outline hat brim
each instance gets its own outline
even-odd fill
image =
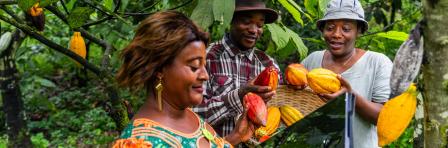
[[[328,14],[321,19],[316,22],[318,29],[322,30],[324,26],[326,21],[331,20],[337,20],[344,19],[355,20],[362,23],[363,26],[361,32],[362,30],[362,34],[363,33],[368,30],[368,22],[366,21],[357,14],[356,13],[352,13],[343,11],[338,11],[340,12],[333,12],[330,14]]]
[[[233,12],[243,12],[256,11],[261,12],[265,14],[265,24],[269,24],[274,22],[276,21],[278,17],[278,13],[272,9],[266,8],[256,8],[244,7],[240,7],[234,10],[236,11]]]

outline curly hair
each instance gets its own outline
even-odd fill
[[[147,92],[152,87],[156,79],[156,72],[159,72],[162,68],[171,64],[179,53],[190,43],[194,41],[202,41],[206,46],[209,41],[208,33],[204,32],[191,20],[182,13],[174,11],[161,11],[153,14],[141,22],[137,28],[135,36],[128,46],[123,49],[121,56],[123,63],[118,72],[116,78],[119,86],[126,87],[134,92],[143,89]]]

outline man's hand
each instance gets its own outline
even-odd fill
[[[344,79],[341,75],[338,74],[337,77],[341,83],[341,89],[338,91],[331,94],[316,94],[321,97],[320,98],[326,102],[330,101],[330,100],[334,99],[339,96],[347,92],[352,92],[352,89],[348,81]]]
[[[254,83],[255,79],[252,79],[244,86],[240,88],[238,93],[240,98],[242,99],[244,96],[245,95],[250,92],[254,93],[258,95],[266,102],[268,102],[276,93],[276,91],[272,90],[273,89],[269,86],[264,86],[254,85]]]

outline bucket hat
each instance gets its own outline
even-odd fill
[[[332,0],[328,3],[326,11],[323,18],[317,21],[317,27],[322,31],[325,24],[325,21],[329,20],[342,19],[348,19],[355,20],[362,24],[361,30],[363,34],[368,28],[368,22],[365,20],[364,15],[364,11],[362,7],[360,2],[357,0]]]
[[[263,1],[255,0],[236,0],[235,3],[235,13],[237,12],[241,12],[256,11],[264,13],[265,17],[265,24],[268,24],[276,21],[278,17],[278,13],[272,9],[266,7],[265,3]]]

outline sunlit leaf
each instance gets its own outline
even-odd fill
[[[330,1],[331,0],[318,0],[319,11],[320,13],[319,18],[323,17],[323,15],[326,11],[327,6]]]
[[[69,26],[72,28],[75,28],[80,27],[88,20],[91,13],[93,13],[93,9],[92,9],[88,7],[76,7],[70,14],[68,17]]]
[[[233,14],[235,7],[235,0],[213,0],[213,10],[214,20],[217,21],[222,22],[220,23],[226,26],[229,25],[231,20],[232,20]]]
[[[199,1],[191,16],[190,17],[192,20],[205,30],[207,31],[209,26],[213,23],[213,1],[209,0],[199,0]]]
[[[317,8],[318,4],[318,1],[316,0],[304,0],[304,4],[306,11],[314,17],[317,16],[318,12],[316,8]]]
[[[301,17],[300,11],[301,11],[300,7],[298,7],[297,3],[296,5],[294,1],[286,0],[279,0],[280,4],[285,8],[286,8],[288,12],[292,15],[295,20],[303,26],[303,21]],[[295,4],[296,6],[293,5]]]
[[[104,7],[111,11],[113,10],[113,0],[103,0]]]
[[[268,30],[271,34],[272,41],[274,41],[275,45],[276,45],[277,49],[281,49],[285,47],[288,43],[290,38],[288,33],[281,27],[277,24],[273,23],[274,24],[268,24],[266,25],[268,29]]]
[[[407,40],[408,36],[408,34],[403,32],[395,31],[389,31],[385,33],[379,33],[375,36],[391,39],[394,40],[403,41]]]

